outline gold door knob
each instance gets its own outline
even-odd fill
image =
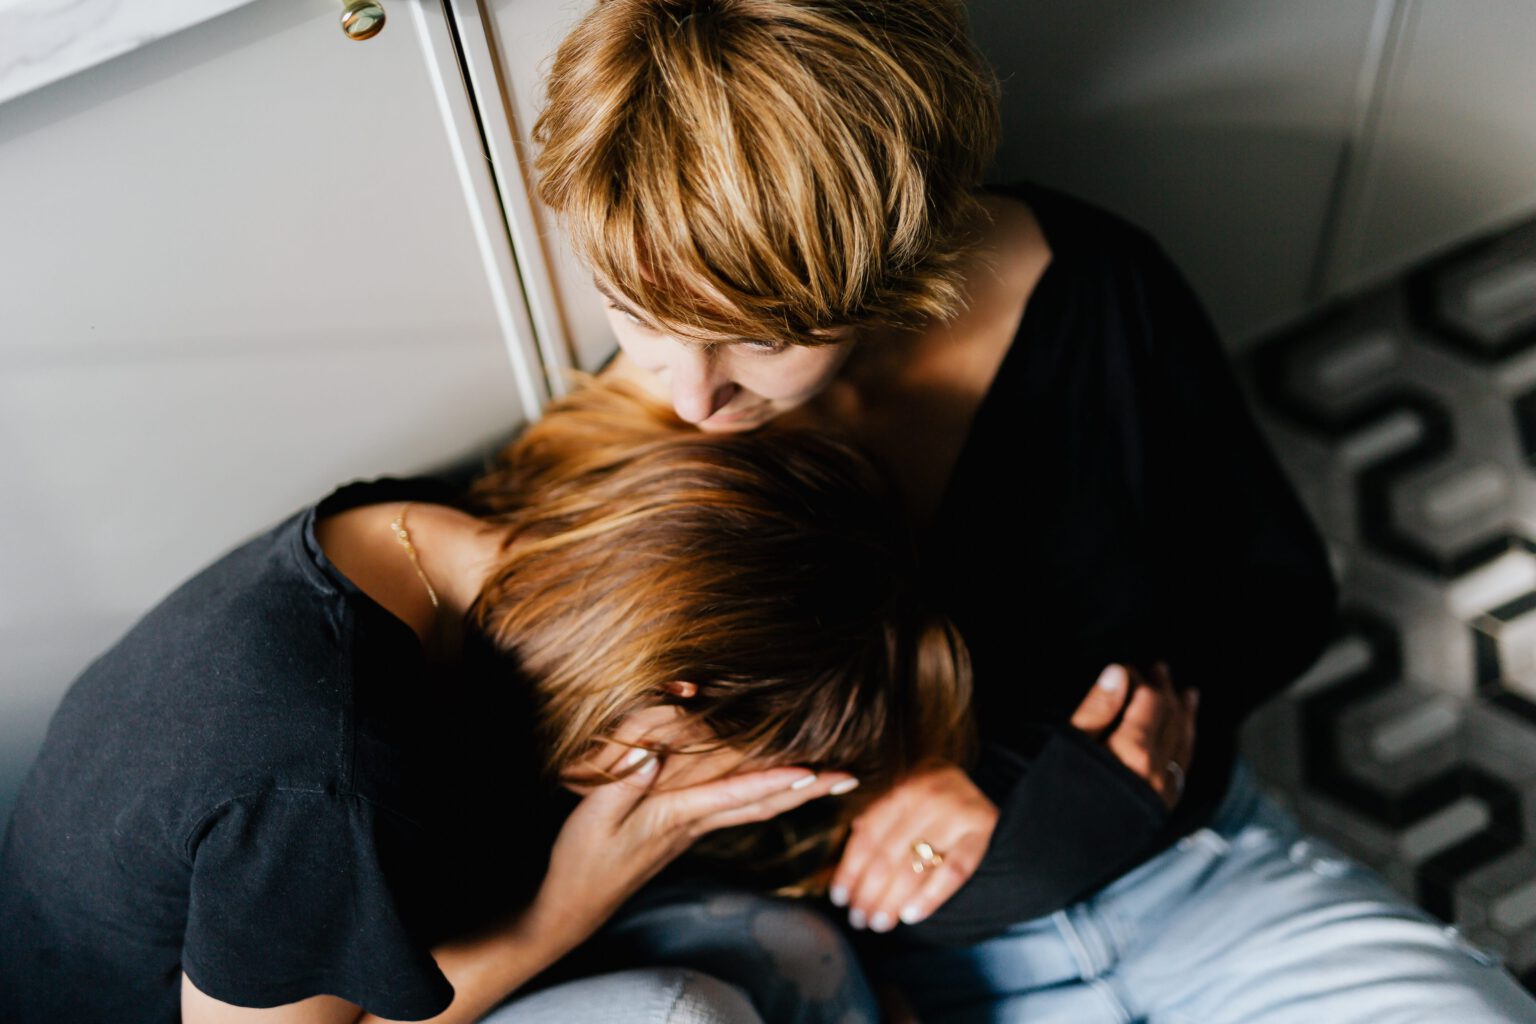
[[[341,16],[341,24],[344,32],[350,39],[362,41],[371,38],[380,32],[384,26],[386,18],[385,11],[381,5],[371,0],[348,0]]]

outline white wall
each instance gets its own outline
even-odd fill
[[[1346,290],[1372,283],[1437,250],[1529,214],[1536,206],[1536,4],[1526,0],[1400,0],[1395,10],[1388,58],[1379,78],[1366,146],[1350,180],[1349,199],[1338,227],[1337,246],[1330,256],[1329,288]]]
[[[1069,4],[1020,4],[1002,0],[972,0],[974,33],[1003,78],[1005,127],[998,177],[1028,176],[1090,198],[1140,223],[1158,237],[1196,285],[1228,339],[1245,337],[1306,307],[1334,181],[1355,121],[1360,72],[1368,52],[1376,0],[1291,0],[1275,3],[1202,0],[1149,4],[1135,0],[1076,0]]]

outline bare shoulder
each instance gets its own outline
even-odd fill
[[[906,336],[879,339],[882,348],[866,353],[855,369],[859,433],[892,467],[906,495],[910,512],[922,523],[932,514],[963,447],[973,419],[1018,334],[1025,309],[1053,255],[1033,211],[1025,203],[1005,197],[982,196],[986,215],[964,279],[967,306],[956,318],[933,323]]]
[[[366,582],[376,573],[374,552],[377,546],[377,539],[388,527],[391,509],[399,506],[365,505],[343,510],[317,519],[314,526],[316,540],[328,560],[349,579],[366,592],[370,589]]]
[[[391,523],[401,507],[396,503],[358,506],[326,516],[315,523],[315,539],[328,560],[361,591],[398,618],[407,623],[424,639],[431,624],[430,607],[418,592],[421,588],[404,550],[395,536]],[[424,506],[413,505],[413,517],[420,517]]]
[[[1029,301],[1053,256],[1036,216],[1026,203],[1010,197],[991,194],[981,197],[989,219],[983,227],[966,276],[967,307],[959,316],[925,330],[912,370],[928,380],[943,379],[958,392],[979,401],[991,383],[1016,334]]]
[[[1051,257],[1049,245],[1039,222],[1030,206],[1022,200],[1009,196],[993,193],[982,196],[982,205],[991,216],[992,222],[984,237],[982,247],[990,253],[994,272],[1002,282],[1010,282],[1015,289],[1022,288],[1026,293],[1044,270]]]

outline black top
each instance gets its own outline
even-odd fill
[[[1211,323],[1185,281],[1149,236],[1102,210],[1040,186],[1016,185],[995,189],[1030,205],[1054,254],[1027,305],[1019,330],[978,413],[924,545],[935,593],[964,635],[973,656],[984,757],[973,776],[1000,805],[1001,818],[980,871],[927,921],[891,934],[898,941],[968,943],[1082,899],[1208,820],[1226,791],[1240,720],[1311,665],[1333,634],[1338,594],[1322,541],[1254,421]],[[1148,784],[1067,722],[1106,663],[1148,664],[1166,658],[1176,686],[1201,689],[1196,746],[1185,795],[1170,816]]]
[[[248,1006],[276,1006],[322,992],[338,995],[388,1018],[421,1019],[443,1011],[453,993],[428,952],[438,941],[525,903],[542,876],[555,826],[570,801],[540,785],[528,735],[526,692],[487,652],[474,648],[452,673],[427,664],[415,634],[341,575],[321,553],[312,531],[316,516],[389,499],[453,501],[453,493],[424,481],[383,481],[346,487],[233,551],[177,589],[76,680],[58,709],[13,813],[0,861],[0,1018],[10,1023],[178,1022],[181,972],[216,999]]]

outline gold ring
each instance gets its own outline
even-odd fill
[[[913,871],[920,874],[930,869],[942,865],[944,861],[944,856],[933,848],[931,844],[925,840],[919,839],[912,843],[911,848],[914,855],[911,865]]]

